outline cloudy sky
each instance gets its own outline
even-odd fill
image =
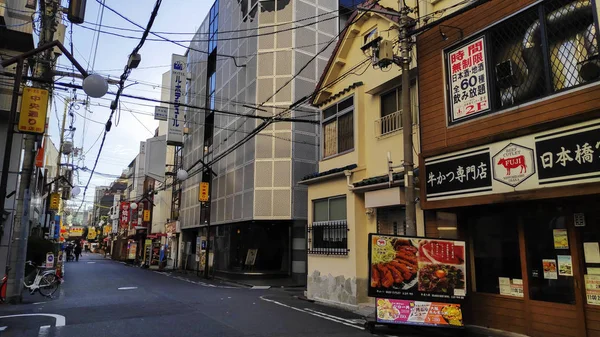
[[[104,10],[102,21],[104,31],[135,37],[135,39],[122,38],[101,33],[97,48],[93,29],[98,22],[102,0],[87,0],[85,23],[81,26],[73,25],[72,36],[75,57],[83,67],[90,71],[117,79],[121,74],[129,55],[138,42],[141,35],[140,29],[108,10]],[[109,185],[115,178],[107,178],[107,175],[119,175],[135,157],[139,149],[139,143],[152,136],[159,123],[152,118],[154,103],[124,98],[118,125],[113,118],[113,126],[106,139],[96,170],[99,174],[93,176],[84,200],[91,206],[95,186]],[[172,53],[183,54],[185,49],[168,42],[147,41],[140,51],[141,65],[133,71],[128,79],[139,82],[125,89],[124,93],[152,98],[160,99],[160,87],[162,73],[168,71]],[[184,32],[189,34],[167,35],[171,40],[190,40],[212,4],[213,0],[163,0],[152,30],[156,32]],[[75,124],[76,130],[73,135],[75,147],[83,148],[83,161],[78,165],[92,168],[101,143],[101,135],[111,110],[107,108],[114,96],[107,94],[104,99],[91,99],[88,109],[81,107],[75,111]],[[146,27],[156,0],[105,0],[105,4],[140,25]],[[59,125],[64,107],[64,98],[69,96],[68,92],[56,90],[56,102],[49,114],[50,118],[49,134],[56,145],[59,141]],[[72,66],[64,56],[59,61],[59,70],[67,71]],[[89,178],[89,174],[80,171],[78,179],[82,190]],[[70,37],[70,25],[67,29],[64,45],[69,49]],[[77,91],[78,99],[86,99],[84,91]],[[80,195],[74,204],[78,207],[82,199]],[[116,85],[111,85],[108,91],[116,91]],[[63,78],[58,82],[69,82],[70,78]]]

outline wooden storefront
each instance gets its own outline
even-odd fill
[[[534,336],[600,336],[600,258],[595,251],[600,242],[600,76],[598,56],[598,4],[594,1],[560,0],[532,1],[492,1],[454,17],[418,36],[419,96],[422,153],[419,157],[421,206],[425,211],[426,235],[430,237],[460,238],[466,240],[471,251],[468,274],[470,289],[465,323]]]

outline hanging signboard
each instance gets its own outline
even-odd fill
[[[207,202],[209,199],[209,183],[207,182],[200,182],[199,187],[199,198],[198,198],[200,202]]]
[[[173,54],[172,56],[170,78],[171,76],[170,87],[170,102],[172,102],[168,109],[168,126],[166,138],[167,144],[179,146],[183,145],[183,125],[184,121],[183,114],[183,110],[180,105],[183,99],[182,91],[185,87],[186,81],[186,57]]]
[[[447,64],[446,70],[448,78],[449,124],[465,120],[477,115],[480,115],[490,111],[489,85],[487,73],[486,54],[485,50],[486,46],[485,38],[481,36],[450,51],[446,54]]]
[[[155,106],[154,119],[155,120],[163,121],[167,121],[168,117],[168,110],[170,110],[166,107],[160,106]]]
[[[503,193],[600,181],[600,128],[600,119],[597,119],[560,128],[442,155],[425,159],[425,181],[426,201],[432,201],[497,193]]]
[[[50,196],[50,203],[49,210],[52,211],[58,211],[60,204],[61,197],[60,193],[51,193]]]
[[[369,234],[369,281],[368,296],[376,297],[377,323],[383,323],[434,326],[463,327],[462,312],[461,305],[466,295],[466,254],[464,241],[433,239],[374,234]]]
[[[45,134],[46,118],[48,102],[48,90],[37,88],[25,87],[23,90],[18,127],[19,131],[23,133],[40,134]]]
[[[120,224],[121,228],[127,228],[129,225],[130,216],[129,212],[130,208],[130,203],[128,202],[121,202],[120,205]]]

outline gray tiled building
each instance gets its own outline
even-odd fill
[[[222,111],[272,116],[313,91],[335,43],[317,57],[296,78],[292,77],[337,35],[339,29],[338,4],[336,0],[217,0],[197,32],[187,54],[188,70],[192,75],[187,87],[187,102],[193,106],[206,107],[206,110],[189,109],[186,113],[189,132],[184,137],[183,166],[186,170],[199,159],[209,163],[247,136],[261,121],[227,114]],[[196,253],[196,237],[205,235],[205,227],[210,217],[211,235],[210,248],[216,273],[241,277],[251,271],[255,275],[289,277],[301,284],[306,281],[306,248],[307,190],[296,183],[304,176],[315,171],[318,158],[318,129],[314,124],[279,122],[269,126],[259,134],[211,166],[217,176],[205,172],[194,175],[183,183],[180,219],[183,236],[182,247],[189,246],[188,267],[197,268],[198,264],[193,257]],[[200,181],[211,182],[211,212],[197,200]],[[317,115],[305,106],[284,116],[318,120]],[[256,261],[247,260],[247,254],[256,248]],[[189,172],[202,168],[200,163]]]

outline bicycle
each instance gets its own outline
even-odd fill
[[[54,269],[48,269],[40,267],[35,264],[31,261],[27,261],[26,264],[35,268],[35,275],[31,283],[27,284],[28,279],[31,279],[33,275],[33,271],[23,282],[24,286],[29,290],[30,294],[35,294],[35,292],[39,291],[41,295],[51,298],[52,296],[58,289],[62,281]]]

